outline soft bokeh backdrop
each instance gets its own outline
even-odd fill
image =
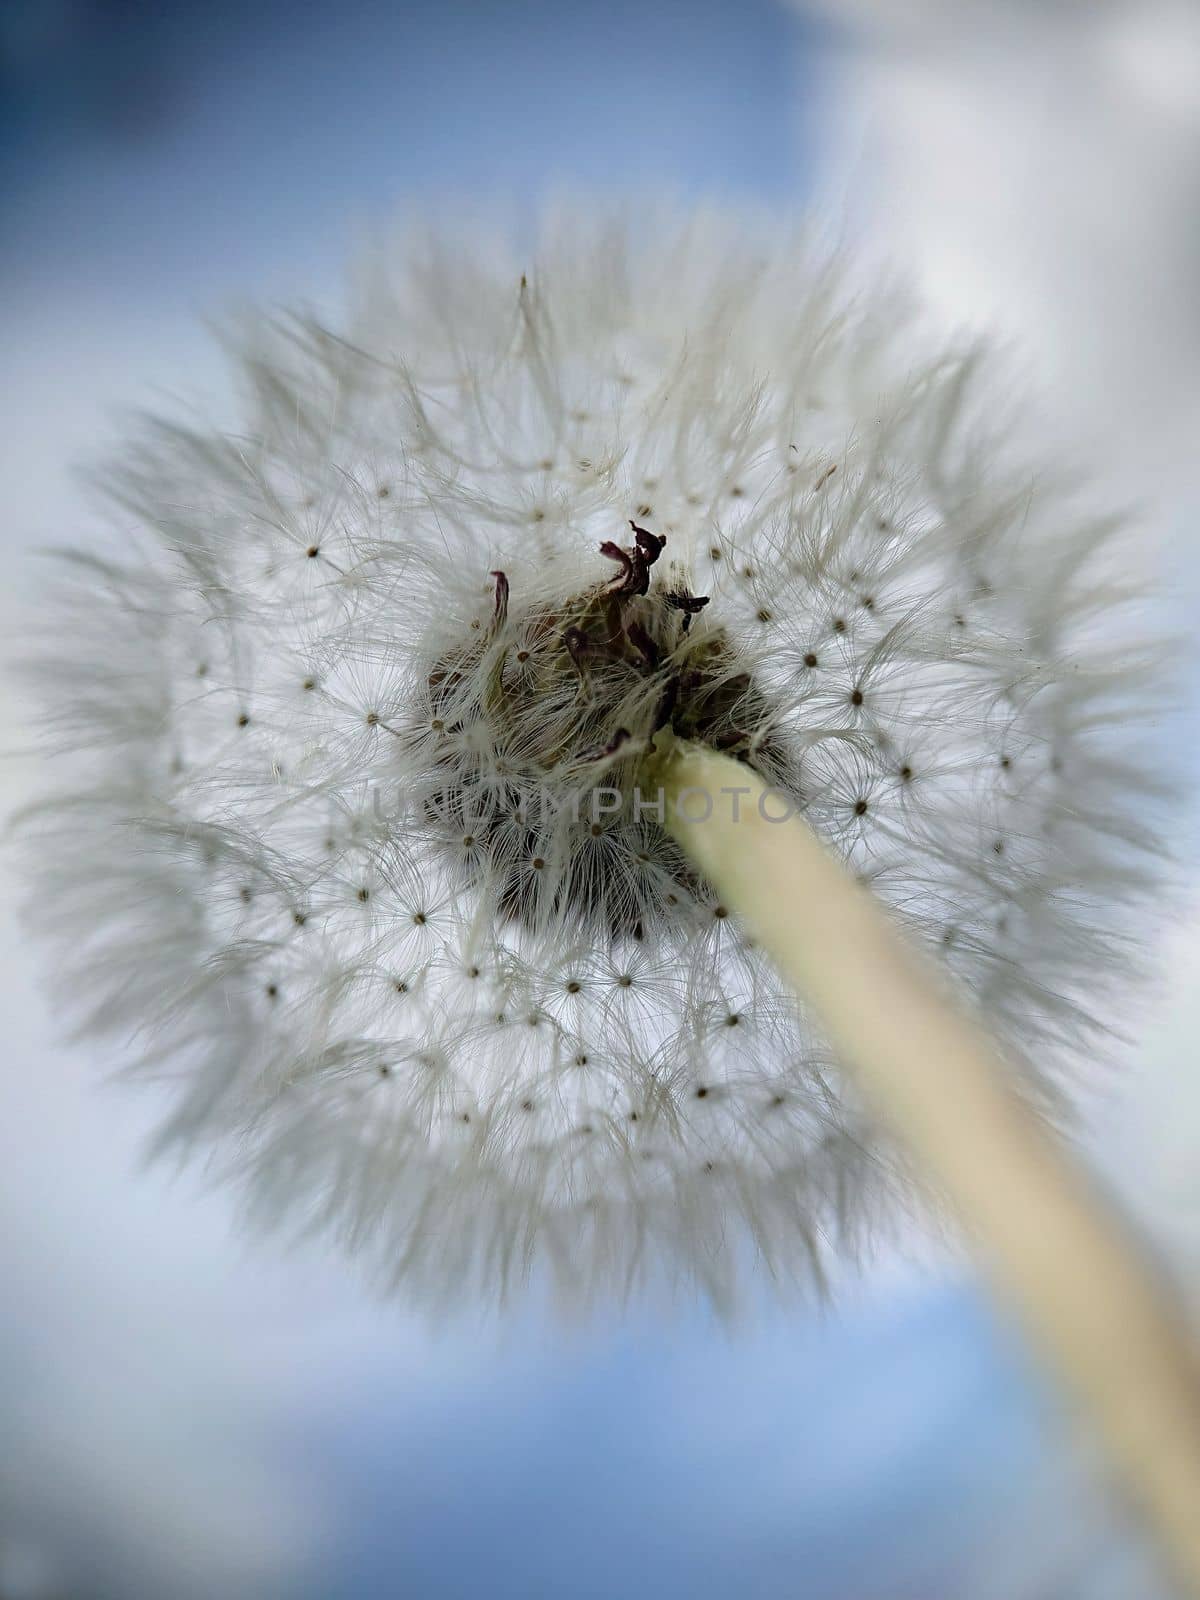
[[[132,0],[2,0],[0,17],[0,478],[6,488],[4,634],[12,641],[36,584],[37,548],[101,535],[70,470],[119,433],[121,408],[199,395],[221,416],[225,377],[200,319],[248,296],[336,303],[338,274],[354,238],[424,205],[534,207],[541,194],[579,191],[641,195],[649,250],[663,190],[801,213],[916,275],[945,315],[995,324],[1022,342],[1066,433],[1084,429],[1125,485],[1152,491],[1179,615],[1200,600],[1193,525],[1200,341],[1196,10],[1167,0],[995,4],[642,0],[441,0],[150,6]],[[6,1047],[0,1081],[0,1397],[0,1598],[262,1596],[291,1600],[785,1596],[821,1600],[1154,1596],[1139,1550],[1090,1486],[1003,1327],[962,1267],[876,1268],[832,1309],[793,1308],[731,1333],[701,1314],[610,1316],[583,1330],[546,1327],[530,1316],[438,1327],[369,1300],[346,1264],[316,1253],[283,1258],[237,1234],[223,1196],[139,1161],[151,1107],[100,1080],[118,1065],[65,1042],[40,998],[37,961],[9,917],[0,965]],[[1191,1078],[1197,933],[1180,927],[1163,940],[1168,995],[1100,1140],[1108,1168],[1188,1271],[1200,1247],[1195,1166],[1200,1110]],[[20,704],[4,674],[2,792],[7,811],[31,790]],[[20,893],[5,860],[6,905]]]

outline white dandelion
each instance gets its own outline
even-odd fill
[[[1116,525],[1082,519],[971,419],[989,395],[975,357],[898,347],[889,307],[840,303],[831,277],[784,251],[769,265],[710,222],[662,226],[645,242],[612,224],[559,227],[528,260],[425,242],[371,277],[339,332],[302,315],[261,320],[238,350],[249,408],[235,435],[155,422],[105,479],[130,547],[123,560],[75,551],[68,614],[55,616],[41,673],[54,738],[72,773],[39,813],[37,914],[69,949],[69,999],[89,1028],[138,1034],[144,1070],[168,1079],[177,1098],[167,1137],[216,1149],[248,1179],[257,1205],[290,1225],[333,1230],[413,1289],[510,1284],[543,1262],[567,1291],[622,1284],[665,1265],[725,1300],[748,1253],[786,1277],[886,1205],[894,1161],[836,1075],[820,1031],[633,786],[657,728],[726,751],[767,779],[940,960],[1040,1097],[1058,1062],[1104,1023],[1096,1001],[1125,958],[1114,904],[1149,883],[1146,772],[1121,756],[1148,686],[1149,652],[1129,648],[1108,541]]]
[[[242,1183],[255,1213],[294,1231],[330,1232],[406,1293],[504,1293],[546,1278],[572,1301],[677,1278],[726,1305],[746,1264],[804,1281],[910,1208],[910,1168],[948,1196],[1075,1391],[1089,1403],[1182,1570],[1200,1571],[1191,1364],[1171,1311],[1036,1121],[1124,1008],[1136,950],[1133,909],[1159,887],[1161,783],[1144,744],[1164,683],[1121,518],[1091,513],[1060,472],[1018,448],[997,417],[995,377],[976,350],[930,352],[895,297],[851,300],[805,252],[710,218],[653,225],[559,219],[526,258],[467,237],[418,240],[375,263],[338,331],[305,314],[251,320],[236,342],[247,412],[236,434],[155,421],[103,479],[127,551],[74,550],[37,668],[56,786],[29,819],[36,919],[60,944],[64,996],[85,1032],[134,1038],[136,1066],[175,1096],[163,1142],[199,1149]]]

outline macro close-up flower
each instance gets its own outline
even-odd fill
[[[85,1032],[132,1040],[135,1071],[166,1084],[172,1109],[160,1137],[237,1180],[257,1218],[341,1239],[384,1285],[443,1298],[546,1282],[569,1301],[676,1280],[727,1306],[747,1273],[805,1283],[908,1221],[916,1202],[905,1158],[876,1127],[809,1010],[667,828],[647,757],[672,737],[719,752],[770,786],[769,820],[798,814],[936,966],[1000,1049],[1013,1081],[1038,1110],[1059,1115],[1081,1062],[1106,1053],[1134,971],[1136,907],[1156,885],[1158,782],[1143,745],[1163,692],[1123,517],[1098,514],[1060,460],[1040,458],[999,365],[971,344],[938,344],[894,291],[849,291],[843,263],[729,212],[635,220],[568,209],[517,242],[471,229],[411,231],[363,264],[340,321],[272,311],[244,315],[227,336],[244,401],[222,424],[152,417],[98,477],[114,527],[108,546],[68,550],[35,669],[54,787],[25,820],[34,923],[58,943],[63,1002]],[[752,807],[734,784],[695,809]],[[825,906],[795,909],[819,941]]]
[[[1196,422],[1200,15],[1190,0],[651,0],[137,6],[41,0],[0,8],[0,460],[8,527],[2,674],[0,1204],[0,1600],[1089,1600],[1200,1600],[1200,1098],[1194,1066],[1200,944]]]

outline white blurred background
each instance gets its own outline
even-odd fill
[[[0,476],[5,492],[3,629],[11,651],[37,580],[38,548],[88,538],[94,517],[70,473],[119,434],[121,408],[202,394],[220,416],[225,378],[200,318],[242,297],[336,299],[337,271],[355,235],[431,199],[522,206],[561,188],[644,193],[651,244],[655,193],[711,194],[815,217],[873,259],[915,275],[940,316],[1000,332],[1046,390],[1048,427],[1087,441],[1120,492],[1143,500],[1176,621],[1190,625],[1200,602],[1195,429],[1200,409],[1200,7],[1166,0],[740,3],[610,0],[410,3],[149,5],[133,0],[0,0]],[[436,1328],[364,1296],[351,1267],[316,1253],[285,1258],[238,1235],[222,1195],[140,1161],[153,1107],[105,1080],[118,1065],[66,1040],[39,995],[39,962],[11,915],[2,946],[3,1064],[0,1068],[0,1600],[253,1596],[319,1600],[655,1596],[910,1600],[1151,1600],[1163,1592],[1134,1542],[1075,1462],[1068,1436],[965,1268],[871,1272],[832,1309],[789,1309],[731,1336],[698,1313],[668,1324],[637,1314],[566,1333],[524,1317]],[[1162,1006],[1102,1115],[1097,1154],[1189,1285],[1200,1265],[1197,922],[1164,929]],[[6,811],[31,790],[21,707],[5,673],[1,781]],[[1194,777],[1196,659],[1169,758]],[[1180,859],[1197,860],[1195,808],[1180,821]],[[6,905],[21,892],[5,857]]]

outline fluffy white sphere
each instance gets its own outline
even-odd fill
[[[757,249],[724,220],[659,220],[654,227],[568,220],[548,229],[526,261],[454,238],[413,243],[369,276],[341,331],[302,317],[261,320],[242,339],[249,410],[236,436],[154,425],[108,476],[132,549],[120,563],[80,553],[39,674],[56,742],[74,775],[37,813],[37,908],[68,954],[71,994],[90,1028],[139,1036],[141,1064],[178,1095],[168,1136],[218,1150],[266,1216],[338,1233],[388,1279],[435,1290],[510,1287],[543,1263],[567,1294],[619,1288],[662,1266],[725,1298],[739,1258],[758,1255],[783,1276],[820,1266],[828,1243],[904,1190],[805,1013],[654,820],[628,806],[638,757],[659,725],[713,742],[765,772],[943,965],[1035,1090],[1097,1021],[1091,999],[1125,964],[1114,905],[1149,886],[1151,784],[1128,752],[1156,679],[1123,623],[1130,596],[1110,547],[1115,524],[1087,518],[978,419],[989,409],[986,374],[970,352],[927,356],[892,300],[850,305],[800,251]]]

